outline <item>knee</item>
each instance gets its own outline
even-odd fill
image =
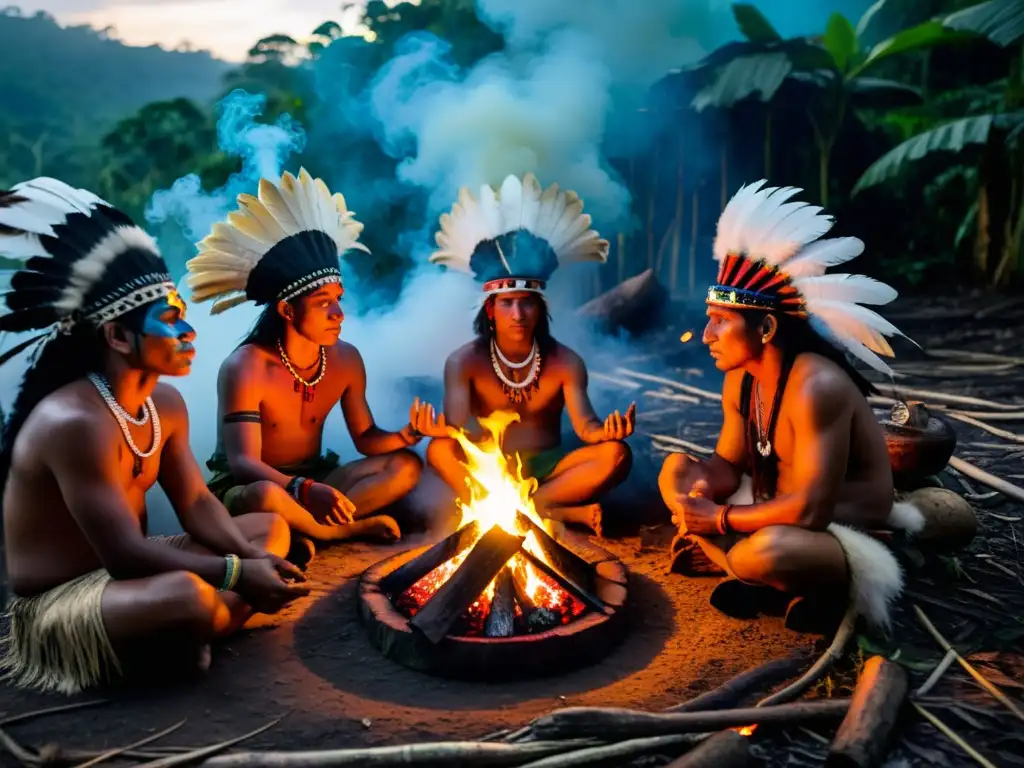
[[[258,481],[245,487],[242,493],[242,499],[245,510],[253,512],[260,511],[271,511],[277,508],[282,496],[287,496],[287,491],[279,485],[270,481]]]
[[[171,623],[197,635],[205,635],[211,631],[214,625],[219,604],[216,589],[191,571],[177,571],[164,574],[159,577],[165,616],[171,618]]]
[[[411,490],[418,482],[423,470],[423,462],[413,451],[403,449],[398,451],[391,456],[388,463],[388,472],[392,484],[396,487],[406,490]]]
[[[787,526],[770,526],[756,532],[732,548],[727,556],[731,570],[740,580],[752,582],[765,582],[781,570],[782,565],[791,552],[791,540]]]
[[[609,441],[600,444],[601,458],[602,465],[610,478],[619,480],[624,479],[631,469],[633,459],[631,450],[627,443],[620,441]]]
[[[426,458],[428,465],[435,469],[440,470],[448,467],[456,457],[456,451],[457,443],[454,439],[446,437],[433,438],[428,444],[426,452]]]
[[[658,480],[659,486],[663,493],[669,491],[674,491],[680,477],[684,476],[696,463],[692,456],[681,453],[671,453],[666,458],[660,471]]]
[[[291,543],[291,533],[289,525],[283,517],[273,512],[259,516],[264,519],[260,521],[259,530],[250,540],[254,543],[261,545],[266,551],[283,558],[288,553]]]

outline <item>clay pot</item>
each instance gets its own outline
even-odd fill
[[[956,433],[947,421],[931,414],[923,404],[914,402],[905,404],[905,424],[893,421],[893,413],[876,411],[887,445],[896,487],[903,489],[916,488],[926,484],[926,479],[944,470],[956,447]]]
[[[967,546],[977,533],[978,523],[974,509],[968,501],[954,491],[938,488],[920,488],[901,496],[900,501],[912,504],[921,512],[925,519],[924,529],[914,537],[914,542],[932,549],[953,550]]]

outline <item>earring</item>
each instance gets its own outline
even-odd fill
[[[767,335],[763,335],[762,338],[762,342],[763,344],[767,344],[769,340],[769,336]]]

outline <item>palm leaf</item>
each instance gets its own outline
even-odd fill
[[[855,106],[860,108],[889,109],[911,106],[921,104],[924,100],[923,94],[920,89],[897,81],[867,77],[859,77],[847,81],[847,89]]]
[[[968,32],[985,36],[1000,46],[1007,47],[1019,39],[1024,35],[1024,4],[1019,0],[990,0],[949,15],[942,24],[946,27],[954,31]]]
[[[775,42],[783,40],[781,36],[768,20],[755,6],[748,4],[733,4],[732,8],[734,17],[741,32],[751,42]]]
[[[850,21],[840,13],[834,12],[829,18],[823,40],[824,46],[834,59],[836,68],[841,72],[846,72],[857,54],[859,49],[857,33]]]
[[[881,61],[897,54],[926,49],[938,45],[973,37],[973,34],[946,28],[942,21],[930,20],[899,32],[874,46],[866,58],[849,76],[855,77]]]
[[[900,175],[909,164],[935,152],[957,152],[972,144],[983,144],[987,142],[992,128],[996,120],[995,115],[982,115],[957,120],[918,135],[902,143],[884,155],[869,167],[857,182],[850,194],[855,195],[865,189]]]
[[[783,52],[759,54],[737,58],[729,62],[718,71],[713,81],[696,94],[691,105],[698,113],[708,107],[727,108],[744,99],[757,94],[763,102],[770,101],[793,69],[793,65],[789,57]]]

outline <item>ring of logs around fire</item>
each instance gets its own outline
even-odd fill
[[[558,541],[525,515],[519,515],[520,523],[538,545],[543,557],[522,547],[526,536],[511,535],[498,525],[483,533],[478,522],[470,523],[436,544],[400,553],[371,566],[361,576],[358,592],[359,614],[373,645],[386,657],[407,667],[430,674],[464,680],[509,681],[557,675],[598,662],[622,640],[626,627],[627,569],[613,554],[578,535],[560,534]],[[501,590],[509,592],[508,606],[518,606],[516,627],[523,628],[527,617],[521,606],[530,602],[518,582],[513,582],[509,565],[515,555],[521,555],[542,574],[547,583],[567,593],[578,610],[553,626],[499,637],[462,633],[468,609],[495,579],[494,604]],[[410,619],[401,608],[411,589],[439,567],[459,556],[463,557],[455,572],[422,603]],[[494,617],[487,615],[489,628]]]

